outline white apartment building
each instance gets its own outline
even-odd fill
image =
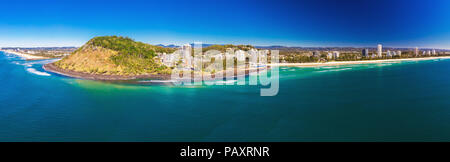
[[[380,44],[378,44],[377,49],[377,53],[378,57],[382,57],[382,45]]]

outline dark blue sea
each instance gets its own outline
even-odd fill
[[[12,55],[0,53],[0,141],[450,141],[450,59],[439,59],[423,61],[401,61],[385,63],[304,68],[292,67],[280,67],[280,86],[278,95],[271,97],[260,97],[261,86],[186,86],[140,85],[109,83],[69,78],[43,70],[42,65],[56,60],[26,61]]]

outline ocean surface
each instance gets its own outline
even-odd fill
[[[15,56],[0,52],[0,141],[450,141],[450,59],[438,59],[434,60],[321,67],[315,68],[280,67],[280,86],[278,95],[273,97],[260,97],[261,86],[160,86],[118,84],[69,78],[42,70],[42,65],[56,60],[32,61],[25,61]]]

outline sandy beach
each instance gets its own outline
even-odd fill
[[[91,74],[82,72],[78,72],[61,68],[57,66],[53,63],[43,65],[43,69],[47,71],[51,72],[70,77],[84,79],[92,80],[113,81],[124,81],[129,80],[146,79],[150,79],[162,81],[172,81],[172,76],[169,74],[150,74],[130,76],[120,75],[111,75]],[[215,78],[215,76],[213,73],[213,78],[205,78],[201,76],[193,74],[191,77],[191,80],[198,79],[194,77],[199,77],[202,81],[213,80],[219,80],[223,79],[227,77],[226,73],[233,73],[232,78],[237,77],[243,75],[245,76],[255,72],[266,70],[263,68],[252,68],[248,69],[242,70],[238,73],[237,69],[225,71],[220,71],[223,73],[221,78]],[[182,81],[181,79],[177,81]]]
[[[49,58],[41,56],[39,56],[28,54],[21,53],[13,51],[7,50],[0,50],[6,53],[13,54],[25,59],[26,60],[36,60],[49,59]]]
[[[289,66],[304,67],[308,67],[327,66],[348,65],[351,64],[361,64],[380,63],[389,62],[408,61],[417,61],[424,60],[443,59],[450,59],[450,56],[440,56],[436,57],[432,57],[416,58],[394,59],[374,60],[351,61],[337,61],[321,63],[282,63],[268,64],[271,66]]]

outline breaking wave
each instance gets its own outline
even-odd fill
[[[221,84],[227,84],[237,82],[237,80],[228,80],[226,81],[216,81],[216,83]]]
[[[353,68],[343,68],[341,69],[336,69],[328,70],[316,71],[319,72],[332,72],[341,71],[350,70]]]
[[[35,70],[37,69],[32,68],[27,68],[27,71],[34,74],[42,76],[52,76],[48,73]]]

